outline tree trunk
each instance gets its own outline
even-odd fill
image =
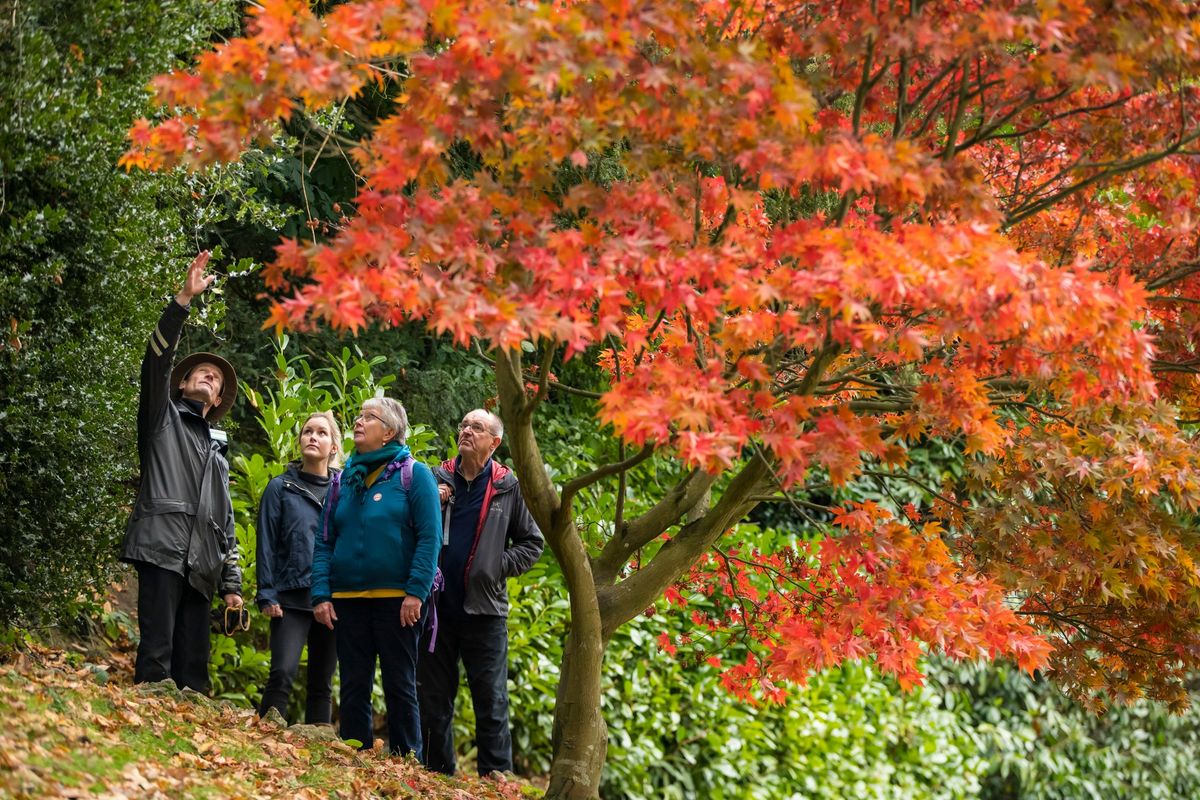
[[[594,800],[599,797],[600,774],[605,760],[607,743],[607,727],[601,711],[601,679],[606,642],[601,638],[599,613],[592,593],[590,606],[581,617],[575,614],[576,601],[572,597],[573,617],[571,630],[566,641],[559,683],[556,696],[555,717],[552,742],[554,752],[546,798],[554,800]]]
[[[501,402],[499,407],[508,432],[509,443],[524,498],[562,569],[571,604],[571,626],[565,645],[557,692],[552,743],[554,752],[546,798],[570,800],[597,800],[607,745],[607,728],[601,712],[601,679],[603,658],[607,643],[603,630],[598,594],[588,550],[575,527],[569,499],[565,506],[548,476],[532,426],[533,407],[524,390],[520,351],[497,351],[495,373]]]

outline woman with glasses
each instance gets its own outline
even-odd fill
[[[257,606],[270,621],[271,667],[258,711],[261,717],[274,707],[287,720],[289,701],[304,646],[308,644],[308,659],[305,722],[309,724],[327,724],[331,722],[332,679],[337,660],[333,632],[314,622],[310,593],[314,535],[320,525],[322,508],[341,449],[341,432],[331,412],[312,413],[304,422],[299,436],[300,460],[291,462],[283,474],[271,479],[260,501],[257,531]]]
[[[413,459],[405,442],[408,426],[406,412],[400,403],[387,397],[366,400],[354,424],[354,451],[326,501],[323,529],[315,536],[312,593],[315,619],[334,631],[341,678],[340,709],[342,739],[357,740],[362,748],[369,748],[373,740],[371,697],[377,661],[380,666],[388,724],[390,752],[423,756],[416,686],[417,649],[441,547],[441,522],[438,492],[431,470]]]

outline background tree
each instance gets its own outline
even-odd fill
[[[641,800],[703,796],[759,800],[790,797],[799,791],[812,798],[841,798],[854,793],[898,800],[979,800],[1106,797],[1134,799],[1188,797],[1200,790],[1200,768],[1193,757],[1200,715],[1194,708],[1176,717],[1146,701],[1096,717],[1065,698],[1045,680],[1034,680],[1003,663],[954,666],[930,658],[927,685],[901,692],[895,679],[860,661],[816,673],[803,688],[790,687],[783,702],[766,704],[730,698],[723,686],[725,664],[738,662],[755,642],[739,636],[714,639],[707,622],[720,616],[731,595],[754,607],[740,590],[729,593],[712,580],[670,590],[651,608],[617,630],[607,646],[606,661],[621,666],[602,675],[602,707],[609,735],[608,756],[601,777],[602,797]],[[352,416],[364,395],[387,383],[389,394],[418,400],[412,387],[399,392],[389,365],[396,346],[369,342],[389,334],[381,331],[360,340],[376,354],[368,363],[348,352],[311,359],[284,355],[296,349],[295,337],[283,337],[271,373],[252,378],[243,395],[269,445],[253,449],[248,423],[239,429],[231,484],[246,591],[254,581],[255,513],[263,487],[290,456],[305,409],[332,407]],[[514,753],[519,774],[541,776],[551,768],[554,700],[569,610],[554,559],[545,559],[512,586],[510,655],[513,685]],[[552,474],[575,474],[607,461],[610,441],[597,421],[581,417],[569,398],[550,398],[538,413],[546,463]],[[214,689],[222,697],[254,706],[267,677],[266,618],[253,614],[250,632],[214,639],[212,674]],[[876,477],[857,481],[837,497],[861,500],[920,498],[920,488]],[[789,543],[792,530],[739,523],[735,534],[739,547],[773,552]],[[961,473],[963,460],[927,447],[910,450],[911,469],[932,477],[944,470]],[[603,527],[613,516],[614,495],[596,494],[578,506],[577,525],[584,530]],[[460,693],[459,755],[469,772],[475,734],[469,697]],[[410,440],[421,458],[440,460],[446,446],[429,447],[430,431],[419,424]],[[462,385],[453,400],[482,396],[488,388]],[[461,415],[443,407],[431,420],[451,426]],[[813,527],[790,506],[774,506],[791,512],[802,532]],[[560,377],[573,380],[583,361],[576,359]],[[228,328],[236,294],[230,286]]]
[[[233,3],[183,0],[155,2],[24,0],[0,4],[0,307],[4,335],[0,345],[0,540],[0,605],[7,609],[5,624],[34,624],[58,618],[82,597],[104,589],[126,521],[135,473],[133,437],[138,367],[147,334],[193,251],[201,182],[181,174],[127,174],[116,167],[129,123],[146,109],[147,79],[207,42],[214,32],[237,23]]]
[[[1027,671],[1044,666],[1083,698],[1151,696],[1182,704],[1181,678],[1199,654],[1195,449],[1177,414],[1194,404],[1190,281],[1196,273],[1193,194],[1197,47],[1191,8],[1180,0],[1109,3],[938,2],[769,5],[737,2],[496,4],[467,0],[344,3],[318,18],[305,2],[275,0],[255,9],[248,34],[201,57],[194,71],[158,78],[159,97],[178,114],[134,126],[127,166],[198,165],[231,158],[299,112],[335,104],[371,83],[398,82],[394,110],[354,152],[362,182],[354,216],[327,246],[285,241],[267,277],[276,289],[303,278],[270,319],[301,328],[319,321],[350,330],[417,319],[492,357],[507,437],[526,497],[558,560],[570,596],[571,624],[559,682],[550,796],[595,796],[606,742],[599,702],[604,649],[616,631],[712,553],[735,597],[715,626],[739,623],[772,650],[726,672],[734,691],[774,693],[767,674],[803,680],[812,670],[867,655],[906,686],[921,682],[916,659],[924,646],[956,656],[1012,656]],[[548,475],[539,449],[539,409],[554,390],[574,392],[613,433],[610,462],[579,475]],[[774,553],[736,552],[735,524],[762,501],[783,498],[820,512],[811,538]],[[922,485],[921,502],[824,505],[813,495],[872,476]],[[927,485],[909,450],[933,442],[948,444],[968,465],[961,478]],[[580,389],[555,380],[564,360],[582,355],[606,370],[598,385]],[[615,492],[613,519],[595,529],[578,527],[578,504],[598,492]],[[470,168],[455,167],[449,155],[466,151]]]

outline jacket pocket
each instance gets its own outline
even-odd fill
[[[210,520],[209,526],[217,542],[218,549],[223,559],[229,553],[229,543],[223,526],[217,524],[216,521]]]
[[[205,588],[202,593],[210,596],[216,588],[219,580],[224,562],[224,555],[219,544],[211,537],[202,536],[197,543],[193,559],[188,563],[193,572],[193,587],[200,588],[195,581],[199,581]]]
[[[504,586],[505,576],[503,572],[503,555],[502,542],[499,548],[492,542],[481,542],[471,566],[470,579],[471,584],[490,595],[495,594],[498,587]]]

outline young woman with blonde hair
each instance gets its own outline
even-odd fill
[[[289,700],[304,645],[309,645],[305,723],[331,723],[332,678],[336,663],[336,648],[332,631],[314,621],[310,595],[314,537],[321,523],[322,508],[341,449],[341,433],[332,413],[324,411],[311,414],[304,422],[299,437],[300,459],[289,464],[285,472],[270,481],[260,501],[257,532],[257,606],[270,620],[271,667],[258,712],[263,716],[273,707],[287,720]]]

